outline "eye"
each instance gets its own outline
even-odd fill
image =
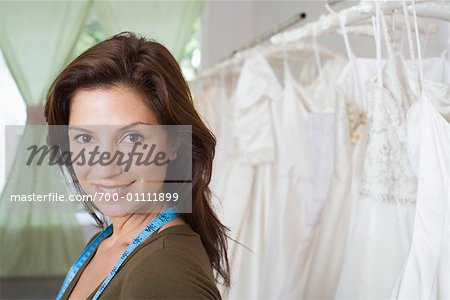
[[[122,142],[129,143],[135,143],[143,139],[143,136],[141,134],[133,133],[128,133],[122,140]]]
[[[87,134],[81,134],[76,136],[75,135],[74,140],[75,140],[80,143],[84,144],[92,142],[93,140],[92,136],[91,136]]]

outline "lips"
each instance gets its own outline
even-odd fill
[[[118,194],[119,197],[126,195],[131,190],[131,186],[136,182],[134,181],[124,185],[118,185],[98,184],[93,184],[95,188],[95,191],[99,193],[112,194]]]

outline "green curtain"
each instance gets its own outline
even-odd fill
[[[32,204],[17,212],[11,212],[6,204],[9,193],[38,193],[63,192],[62,185],[56,186],[42,180],[50,178],[60,179],[59,174],[45,167],[32,168],[25,166],[22,155],[17,155],[0,198],[0,277],[19,277],[64,275],[84,246],[81,229],[73,213],[37,212]],[[9,68],[27,105],[32,106],[40,106],[44,104],[46,91],[54,78],[67,62],[66,61],[73,49],[92,5],[92,1],[85,0],[75,1],[0,1],[0,45]],[[21,146],[33,141],[41,145],[45,140],[45,131],[35,131],[33,125],[27,125],[20,144]],[[18,178],[23,180],[13,180]]]
[[[0,44],[7,64],[27,104],[31,106],[43,104],[46,90],[54,77],[61,70],[74,47],[91,7],[92,1],[87,0],[67,1],[0,1]]]
[[[0,210],[0,278],[25,277],[61,276],[66,274],[71,265],[81,252],[84,245],[81,227],[75,217],[76,202],[59,202],[41,201],[19,202],[11,201],[11,195],[16,195],[20,197],[30,195],[62,195],[68,200],[67,189],[57,166],[49,166],[46,162],[38,166],[35,159],[33,164],[26,165],[30,153],[25,149],[32,145],[45,145],[47,125],[21,126],[6,126],[7,143],[19,139],[19,145],[15,154],[7,153],[7,164],[14,155],[13,165],[1,197]],[[24,131],[22,137],[14,137],[11,132]]]
[[[203,7],[203,1],[196,0],[182,1],[129,1],[105,0],[94,2],[94,10],[106,34],[110,36],[123,31],[131,31],[155,40],[165,45],[171,52],[174,57],[179,60],[182,57],[184,48],[189,40],[193,29],[193,24],[200,14]]]

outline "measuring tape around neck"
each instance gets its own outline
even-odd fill
[[[137,247],[150,236],[164,225],[179,216],[179,213],[176,213],[174,208],[170,208],[160,214],[149,223],[133,240],[128,246],[98,289],[92,299],[96,300],[101,294],[118,271],[120,267],[136,247]],[[112,225],[110,225],[91,242],[77,259],[68,272],[60,290],[55,300],[60,300],[62,296],[65,292],[73,279],[82,266],[98,245],[107,235],[111,233],[113,229]]]

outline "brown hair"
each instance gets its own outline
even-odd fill
[[[200,236],[213,268],[216,272],[216,277],[222,277],[224,285],[228,287],[230,283],[229,268],[227,253],[227,229],[218,219],[211,206],[211,192],[208,186],[210,181],[216,141],[214,136],[201,120],[193,105],[193,101],[189,88],[175,59],[165,47],[158,43],[136,35],[130,32],[122,32],[91,47],[70,63],[56,78],[49,90],[45,107],[45,117],[49,125],[68,125],[69,119],[71,98],[78,89],[85,89],[116,86],[122,84],[136,89],[146,95],[146,104],[155,113],[161,125],[192,125],[192,213],[183,213],[182,217]],[[89,202],[83,202],[87,210],[96,221],[99,226],[104,227],[105,219],[100,220]],[[83,193],[72,168],[68,168],[71,180],[77,191]]]

